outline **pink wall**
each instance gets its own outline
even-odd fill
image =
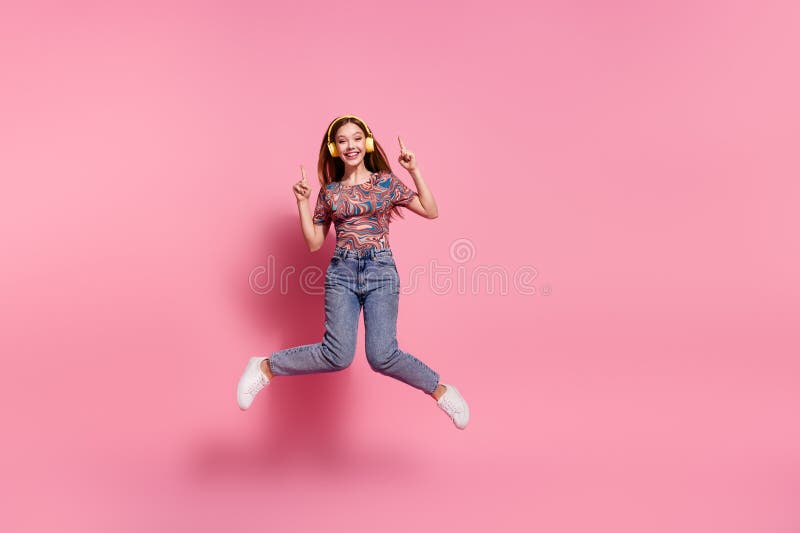
[[[2,179],[2,421],[2,531],[23,531],[332,531],[763,532],[795,532],[800,525],[798,306],[800,165],[798,161],[800,8],[790,1],[500,2],[405,3],[257,2],[4,3],[0,11],[0,175]],[[449,291],[431,287],[428,279],[402,295],[397,335],[402,347],[426,361],[470,400],[473,421],[463,433],[423,393],[371,371],[364,357],[362,322],[356,362],[344,373],[278,378],[245,414],[235,404],[235,384],[247,357],[321,339],[323,297],[299,286],[297,270],[326,266],[334,241],[313,255],[304,248],[291,189],[301,163],[313,170],[323,130],[335,115],[362,115],[396,162],[398,134],[414,152],[439,205],[440,218],[430,222],[411,213],[392,225],[392,246],[406,288],[412,268],[451,267]],[[490,265],[502,277],[536,269],[526,286],[456,288],[459,268],[468,280]],[[271,259],[278,269],[296,268],[286,290],[258,293],[248,279]],[[395,163],[395,171],[411,186],[414,181]]]

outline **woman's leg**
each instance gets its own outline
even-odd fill
[[[377,372],[399,380],[438,398],[434,393],[440,396],[444,392],[443,387],[439,386],[439,374],[411,354],[399,349],[396,337],[396,326],[399,303],[399,277],[392,258],[384,256],[374,262],[370,274],[367,293],[364,302],[364,314],[366,345],[366,355],[371,368]]]
[[[325,331],[322,342],[292,347],[272,353],[270,357],[261,364],[268,367],[269,374],[280,376],[337,371],[348,367],[352,362],[355,355],[358,319],[361,308],[358,296],[346,282],[337,282],[336,276],[331,276],[330,267],[326,276],[325,291]]]

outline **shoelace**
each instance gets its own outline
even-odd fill
[[[444,399],[441,405],[444,410],[452,417],[456,414],[461,414],[464,412],[462,406],[453,402],[449,399]]]
[[[262,389],[263,389],[266,384],[266,379],[264,375],[259,372],[257,380],[250,384],[247,389],[247,393],[251,395],[255,395],[257,393]]]

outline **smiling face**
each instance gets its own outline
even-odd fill
[[[365,133],[360,127],[353,123],[349,122],[339,127],[334,136],[334,141],[336,144],[340,159],[348,166],[356,167],[361,164],[366,153],[366,137]]]

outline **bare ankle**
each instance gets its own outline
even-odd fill
[[[444,393],[446,389],[446,387],[441,383],[437,385],[437,386],[431,395],[434,399],[438,400]]]
[[[272,379],[273,375],[269,366],[269,358],[266,358],[261,362],[260,367],[261,371],[266,375],[268,379]]]

